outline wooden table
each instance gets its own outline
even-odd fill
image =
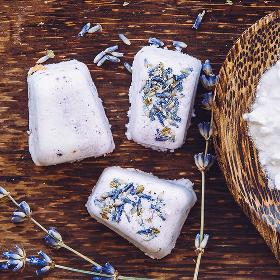
[[[186,143],[182,149],[170,154],[160,153],[146,149],[126,139],[125,134],[125,126],[127,122],[129,75],[123,68],[122,64],[116,65],[108,64],[98,69],[93,63],[94,55],[106,46],[119,43],[125,54],[125,61],[132,62],[134,54],[145,44],[150,36],[161,38],[169,47],[173,39],[185,41],[188,45],[187,52],[203,60],[210,57],[216,73],[232,44],[244,30],[263,16],[280,8],[280,1],[234,1],[234,5],[225,5],[225,0],[209,1],[179,1],[173,0],[159,1],[127,1],[131,3],[124,7],[122,1],[65,1],[1,1],[0,16],[0,59],[1,63],[0,92],[0,173],[1,184],[10,190],[18,200],[26,199],[30,204],[35,217],[46,226],[56,226],[63,235],[65,242],[101,263],[109,261],[124,275],[144,276],[165,279],[192,279],[194,267],[194,238],[199,228],[200,205],[197,203],[184,227],[172,254],[160,261],[149,259],[132,245],[89,217],[84,205],[96,181],[104,168],[113,165],[138,168],[164,178],[189,177],[195,184],[195,189],[199,197],[200,183],[200,176],[193,163],[193,155],[203,150],[203,142],[197,130],[197,122],[208,119],[208,114],[200,108],[200,87],[196,104],[196,116],[189,131]],[[81,162],[48,167],[36,167],[31,160],[28,150],[27,132],[28,126],[27,93],[26,74],[28,70],[43,53],[46,48],[55,50],[56,56],[54,62],[75,58],[87,64],[93,77],[111,123],[116,146],[114,153],[104,158],[86,159]],[[203,258],[199,279],[280,279],[280,267],[262,239],[237,206],[228,191],[223,176],[218,167],[214,166],[208,177],[206,200],[206,230],[210,235],[209,245]],[[58,263],[88,269],[88,265],[82,260],[62,249],[56,251],[45,247],[41,239],[42,233],[29,224],[16,226],[9,222],[13,209],[12,205],[0,201],[1,251],[5,250],[15,244],[22,244],[30,256],[42,248]],[[80,38],[76,36],[85,22],[102,23],[103,32]],[[45,279],[91,279],[78,274],[71,274],[58,270],[50,273]],[[19,274],[0,274],[0,279],[32,279],[36,277],[32,268],[26,268],[24,272]],[[196,15],[204,9],[206,14],[201,27],[196,33],[191,27]],[[126,46],[119,42],[118,37],[119,32],[126,33],[132,42],[132,46]]]

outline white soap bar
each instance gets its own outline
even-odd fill
[[[127,138],[147,147],[157,150],[163,151],[176,149],[182,146],[185,141],[187,131],[193,111],[193,105],[201,69],[201,63],[198,59],[180,52],[148,46],[141,49],[135,56],[132,68],[132,81],[129,93],[129,98],[131,106],[128,114],[129,118],[129,122],[127,126]]]
[[[150,174],[134,169],[125,169],[118,167],[111,167],[105,169],[102,174],[92,192],[86,205],[89,213],[98,221],[110,228],[132,243],[146,254],[152,258],[160,259],[169,254],[174,247],[181,230],[190,210],[196,202],[196,196],[192,188],[192,183],[187,179],[182,179],[173,181],[160,179]]]
[[[46,65],[44,70],[40,70],[28,76],[29,114],[29,149],[33,160],[36,165],[43,166],[51,165],[79,160],[92,156],[97,157],[112,152],[115,146],[113,140],[108,120],[106,116],[95,86],[92,80],[88,69],[86,65],[76,60],[69,61]]]

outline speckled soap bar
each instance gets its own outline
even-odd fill
[[[141,49],[135,56],[132,68],[132,81],[129,93],[129,98],[131,106],[128,114],[129,118],[129,122],[127,126],[127,138],[147,147],[157,150],[164,151],[177,149],[183,145],[186,137],[187,130],[190,124],[190,119],[193,112],[193,105],[201,69],[201,63],[198,59],[180,52],[154,47],[156,46],[148,46]]]
[[[132,243],[146,254],[152,258],[160,259],[169,254],[174,247],[181,230],[190,210],[196,202],[196,196],[192,188],[192,184],[188,179],[172,180],[164,180],[147,173],[134,169],[125,169],[118,167],[109,167],[104,170],[92,192],[86,205],[88,211],[95,219],[113,230]]]
[[[29,114],[29,149],[33,160],[36,165],[46,166],[66,162],[80,160],[87,157],[97,157],[112,152],[114,148],[114,144],[108,120],[106,116],[95,86],[92,80],[88,69],[86,65],[76,60],[72,60],[55,64],[44,65],[44,69],[38,71],[28,76]]]

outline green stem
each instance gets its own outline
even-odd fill
[[[99,266],[99,264],[89,258],[82,254],[77,251],[64,243],[63,242],[62,247],[70,251],[78,256],[82,258],[88,262],[96,266]]]

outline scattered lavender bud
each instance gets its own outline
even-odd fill
[[[106,59],[111,62],[118,63],[120,62],[120,59],[117,57],[110,55],[106,55]]]
[[[212,75],[213,73],[211,65],[209,60],[208,59],[203,63],[202,68],[203,72],[208,76]]]
[[[97,65],[98,67],[102,66],[104,62],[108,60],[107,55],[103,56],[98,62]]]
[[[123,1],[123,6],[126,6],[130,4],[130,3],[125,1],[124,3]]]
[[[148,41],[148,42],[150,45],[154,45],[158,47],[163,47],[164,45],[164,43],[160,40],[159,39],[150,37]]]
[[[192,27],[193,28],[197,30],[200,26],[203,18],[205,14],[205,12],[207,11],[203,10],[204,11],[198,14],[196,19]]]
[[[98,63],[106,54],[105,51],[102,51],[96,55],[94,59],[94,63]]]
[[[130,64],[126,62],[124,64],[125,69],[129,72],[132,73],[132,68]]]
[[[111,53],[117,50],[118,49],[118,45],[114,45],[114,46],[109,47],[104,50],[105,53]]]
[[[86,23],[88,24],[85,24],[79,33],[78,36],[82,37],[83,36],[87,33],[90,28],[91,24],[90,23]]]
[[[194,156],[195,163],[198,169],[202,172],[209,170],[209,168],[213,165],[214,161],[214,156],[210,154],[203,155],[205,154],[203,153],[199,153]]]
[[[187,44],[183,42],[179,41],[173,41],[173,43],[172,43],[176,50],[180,51],[185,48],[187,48]]]
[[[124,55],[124,53],[116,52],[115,51],[110,53],[112,56],[119,57],[123,57]]]
[[[47,50],[46,53],[47,54],[36,61],[36,64],[41,64],[48,60],[50,58],[54,58],[55,56],[54,52],[51,50]]]
[[[131,43],[129,39],[123,34],[119,34],[119,38],[127,45],[131,45]]]
[[[102,32],[102,28],[101,24],[97,23],[99,24],[97,24],[94,26],[88,29],[87,33],[94,33],[99,31]]]
[[[212,134],[212,128],[210,122],[203,122],[198,124],[199,131],[202,136],[205,140],[209,140]]]

